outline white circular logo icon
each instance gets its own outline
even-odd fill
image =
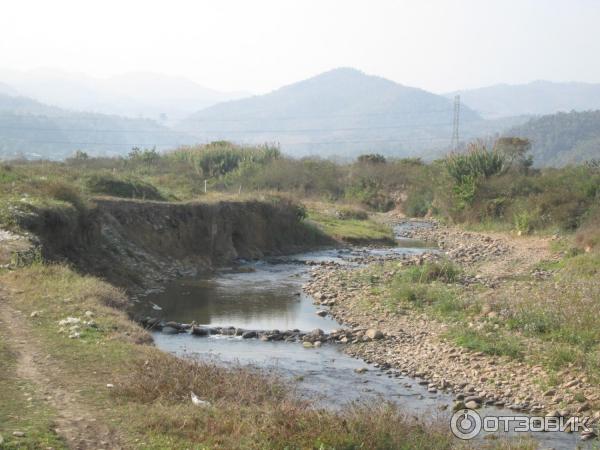
[[[468,409],[462,409],[455,412],[451,419],[451,430],[454,435],[460,439],[467,440],[471,439],[478,435],[482,427],[482,420],[480,416],[476,411]]]

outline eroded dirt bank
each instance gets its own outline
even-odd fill
[[[70,215],[44,211],[22,219],[22,227],[29,231],[39,243],[44,257],[51,260],[67,260],[79,269],[108,280],[133,292],[159,287],[170,279],[183,275],[192,275],[232,261],[238,258],[253,258],[290,253],[325,245],[332,245],[334,242],[302,220],[302,211],[295,205],[286,201],[253,201],[202,203],[170,203],[108,199],[95,199],[93,208]]]
[[[532,280],[526,288],[530,288],[536,279],[549,278],[551,274],[537,267],[540,262],[558,258],[549,249],[549,239],[536,237],[512,238],[508,235],[467,232],[458,229],[439,226],[434,222],[430,228],[421,228],[406,232],[406,237],[424,239],[437,243],[441,251],[437,255],[433,253],[408,258],[383,272],[374,284],[372,278],[348,276],[355,268],[325,266],[316,268],[305,290],[323,304],[330,307],[331,315],[354,330],[354,338],[346,350],[349,354],[378,364],[383,369],[397,369],[408,375],[419,378],[431,391],[446,390],[456,393],[456,407],[479,407],[483,405],[494,405],[520,411],[557,416],[584,415],[599,419],[598,404],[600,396],[597,386],[590,383],[585,375],[573,368],[550,374],[541,364],[532,362],[527,355],[530,350],[541,343],[525,339],[525,358],[512,358],[468,350],[455,344],[446,334],[452,323],[440,320],[417,308],[406,308],[396,313],[384,304],[378,282],[386,283],[405,267],[447,257],[465,269],[457,284],[466,296],[486,295],[492,300],[500,293],[515,294],[511,280],[527,277]],[[482,330],[499,314],[484,303],[480,314],[464,326],[469,329]]]

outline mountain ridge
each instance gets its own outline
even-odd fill
[[[368,75],[356,69],[344,67],[331,70],[301,81],[287,85],[266,94],[217,104],[199,111],[177,125],[176,129],[192,134],[203,140],[217,140],[229,138],[233,135],[246,142],[254,143],[277,140],[285,151],[299,155],[311,153],[311,146],[319,145],[317,153],[330,155],[339,150],[340,143],[344,144],[344,156],[352,156],[369,150],[366,144],[380,142],[378,152],[408,156],[414,154],[414,146],[427,141],[430,147],[437,148],[448,145],[452,131],[453,103],[446,98],[418,88],[408,87],[378,76]],[[477,114],[465,106],[461,117],[465,123],[481,120]]]
[[[474,89],[469,89],[443,94],[449,98],[460,93],[461,101],[480,113],[485,119],[524,115],[538,115],[553,114],[557,112],[582,111],[600,109],[600,83],[570,82],[556,82],[544,80],[537,80],[523,84],[500,84]]]

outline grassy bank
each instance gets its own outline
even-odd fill
[[[600,303],[600,286],[597,281],[600,274],[600,252],[580,252],[565,240],[561,246],[565,248],[559,260],[543,261],[531,269],[543,269],[547,275],[541,278],[534,275],[520,275],[504,280],[500,288],[487,287],[478,283],[465,286],[460,283],[462,274],[475,274],[448,261],[426,263],[421,266],[398,267],[395,263],[376,265],[349,275],[343,282],[348,283],[355,282],[369,286],[373,295],[370,300],[389,314],[405,314],[410,312],[427,315],[448,325],[445,338],[462,347],[489,355],[504,356],[534,365],[539,364],[552,373],[568,371],[585,375],[590,382],[600,385]]]
[[[85,411],[82,421],[92,424],[91,435],[104,426],[113,433],[120,445],[131,448],[416,448],[450,448],[454,445],[446,430],[439,425],[416,422],[403,416],[400,411],[387,404],[355,406],[338,413],[311,408],[310,402],[299,400],[284,380],[247,368],[228,369],[211,364],[199,364],[174,358],[142,343],[147,341],[147,334],[110,305],[120,305],[124,300],[123,293],[96,279],[81,276],[66,267],[37,265],[0,274],[0,281],[6,288],[8,309],[22,311],[8,326],[19,327],[21,337],[28,337],[28,349],[36,351],[35,370],[42,375],[36,380],[24,376],[13,352],[15,336],[2,327],[2,374],[3,400],[1,410],[0,432],[5,440],[4,448],[66,447],[54,431],[54,422],[60,414],[52,397],[61,389],[68,390],[71,402],[59,405],[68,410],[73,403],[73,416]],[[208,408],[198,408],[190,403],[190,390],[212,403]],[[58,325],[66,317],[87,319],[88,324]],[[12,437],[13,431],[23,431],[26,437]],[[78,338],[68,338],[74,331],[80,334]]]
[[[365,245],[363,244],[380,245],[394,245],[395,241],[392,229],[388,226],[377,222],[369,217],[368,213],[364,210],[345,206],[339,207],[329,204],[324,203],[308,202],[308,209],[307,218],[318,227],[321,231],[337,240],[352,244]]]

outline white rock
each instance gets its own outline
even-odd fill
[[[194,392],[191,392],[191,400],[194,405],[203,407],[207,407],[211,405],[208,401],[200,399]]]
[[[68,317],[64,319],[58,322],[58,323],[60,326],[69,325],[79,324],[81,321],[81,319],[74,317]]]

